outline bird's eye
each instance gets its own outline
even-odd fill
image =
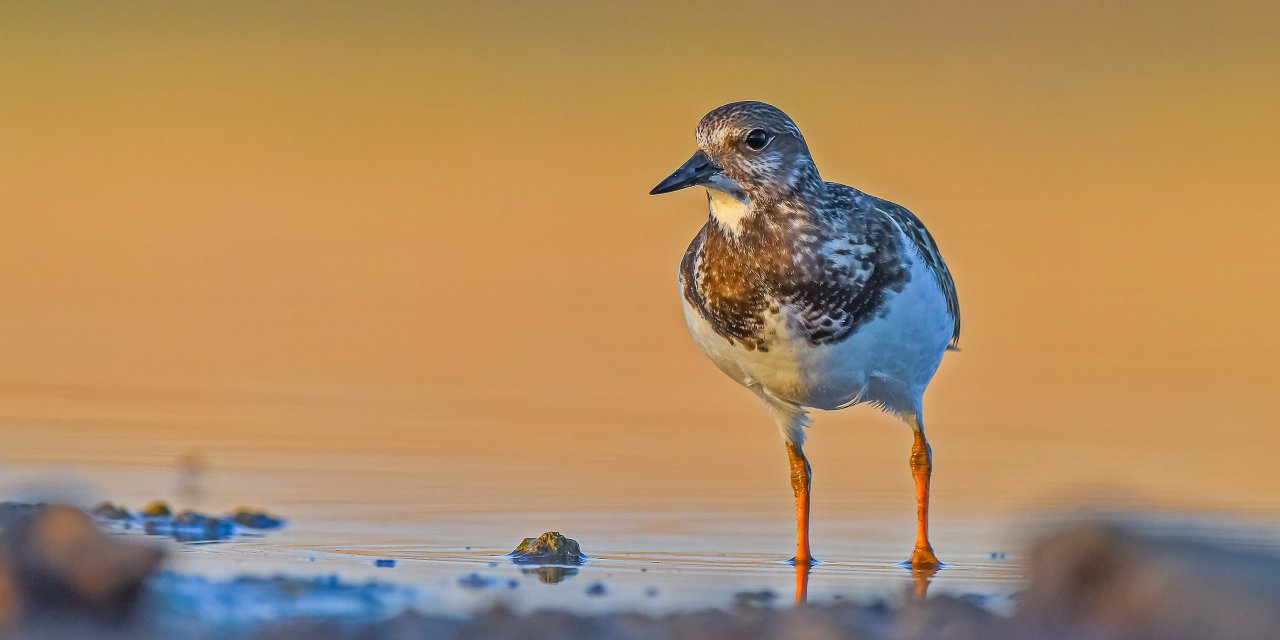
[[[770,142],[771,138],[768,132],[762,129],[754,129],[747,134],[745,141],[746,146],[752,150],[757,151],[761,150]]]

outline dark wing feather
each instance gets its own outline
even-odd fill
[[[956,350],[960,334],[961,320],[957,294],[952,276],[933,238],[919,218],[906,208],[892,202],[862,193],[863,204],[878,211],[892,220],[901,228],[904,234],[913,244],[936,279],[946,298],[947,309],[953,320],[953,331],[949,348]]]
[[[867,322],[881,315],[889,291],[901,291],[911,277],[906,263],[902,262],[897,232],[890,222],[882,218],[853,217],[842,233],[826,237],[817,236],[813,244],[798,246],[791,260],[802,267],[794,270],[782,269],[777,278],[780,298],[799,315],[802,329],[811,344],[839,343]]]

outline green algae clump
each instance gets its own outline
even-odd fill
[[[578,565],[583,563],[588,557],[581,552],[579,544],[575,540],[568,538],[557,532],[547,532],[536,538],[525,538],[510,555],[515,563],[528,564]]]
[[[282,527],[286,524],[284,519],[270,514],[264,511],[249,509],[244,507],[240,507],[233,512],[230,517],[239,526],[252,529],[277,529]]]
[[[147,505],[140,513],[144,516],[149,517],[162,517],[171,516],[173,512],[167,503],[161,500],[156,500]]]

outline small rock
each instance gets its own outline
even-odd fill
[[[596,582],[586,588],[585,593],[589,596],[597,597],[605,595],[607,591],[606,586],[600,582]]]
[[[180,513],[172,518],[155,517],[146,519],[144,530],[149,534],[168,536],[182,542],[206,542],[230,539],[235,533],[234,523],[228,518],[220,518],[188,510]]]
[[[93,515],[103,521],[107,521],[124,529],[129,529],[138,524],[147,534],[167,536],[182,542],[205,542],[227,540],[246,529],[261,530],[275,529],[284,526],[285,520],[262,511],[257,511],[241,508],[224,518],[191,510],[185,510],[175,513],[168,503],[158,500],[150,503],[135,515],[123,507],[109,502],[102,502],[93,509]]]
[[[258,511],[247,509],[242,507],[234,511],[231,517],[236,524],[243,527],[254,529],[277,529],[282,527],[286,524],[284,519],[269,514],[264,511]]]
[[[588,557],[581,552],[579,545],[576,541],[566,537],[558,532],[547,532],[536,538],[525,538],[518,547],[509,554],[517,564],[548,564],[571,565],[582,564]]]
[[[108,501],[103,501],[96,505],[90,513],[95,517],[108,520],[130,520],[134,517],[126,508],[114,504]]]

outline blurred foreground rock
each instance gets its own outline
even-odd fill
[[[1063,638],[1115,638],[1127,640],[1228,639],[1280,638],[1280,558],[1270,554],[1225,548],[1192,540],[1166,540],[1134,535],[1115,525],[1097,524],[1070,529],[1042,541],[1033,551],[1029,566],[1032,582],[1021,604],[1017,619],[1040,637]]]
[[[0,624],[60,618],[112,625],[122,622],[132,613],[147,579],[159,564],[164,551],[152,545],[110,537],[101,532],[90,517],[78,509],[64,506],[6,505],[4,513],[23,512],[16,517],[0,518],[4,530],[0,535]]]

